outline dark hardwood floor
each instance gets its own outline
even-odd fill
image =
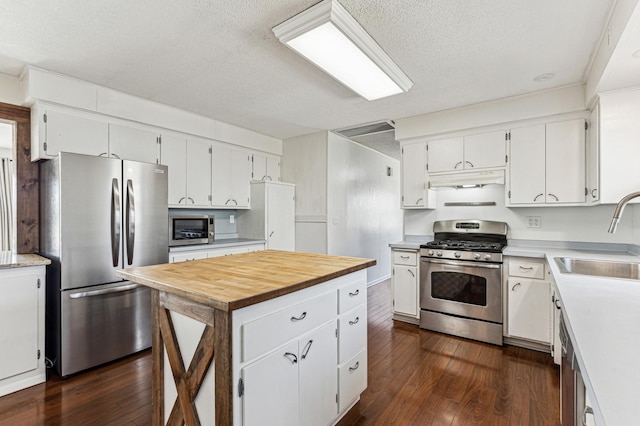
[[[339,426],[358,425],[559,425],[559,389],[558,370],[549,355],[514,347],[499,347],[421,330],[414,326],[391,320],[391,289],[388,281],[369,289],[369,364],[368,387],[358,404],[340,421]],[[64,380],[52,374],[48,382],[0,398],[0,425],[149,425],[151,421],[151,353],[146,351],[128,358]]]

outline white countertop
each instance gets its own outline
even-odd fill
[[[640,262],[640,257],[629,253],[534,247],[506,247],[504,256],[546,257],[558,289],[563,312],[579,365],[596,416],[597,424],[610,426],[640,424],[637,405],[640,401],[640,281],[598,277],[561,273],[553,258],[562,256],[589,259]]]

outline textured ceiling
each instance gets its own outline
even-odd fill
[[[111,88],[195,112],[279,138],[284,138],[386,119],[395,119],[584,81],[591,58],[614,0],[339,0],[415,83],[409,93],[369,102],[351,92],[278,42],[270,28],[314,4],[317,0],[190,0],[177,2],[170,0],[104,0],[28,1],[0,0],[0,72],[18,76],[25,63],[73,76]],[[532,78],[541,73],[555,73],[553,80],[537,83]]]

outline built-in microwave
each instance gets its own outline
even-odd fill
[[[214,220],[214,215],[187,215],[169,215],[169,246],[179,246],[197,244],[205,244],[212,243],[215,237]]]

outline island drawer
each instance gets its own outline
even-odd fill
[[[361,306],[346,314],[341,316],[338,320],[338,331],[339,337],[338,342],[339,364],[347,360],[347,359],[366,346],[366,329],[367,325],[366,310],[365,305]]]
[[[339,404],[338,411],[341,412],[351,404],[361,393],[367,386],[367,353],[364,348],[345,363],[339,366],[338,370],[339,392]]]
[[[335,311],[337,302],[335,290],[330,292],[317,296],[285,309],[254,320],[242,325],[241,333],[242,351],[242,361],[245,362],[258,356],[326,322],[335,317]]]
[[[345,313],[359,305],[366,304],[366,280],[360,280],[339,288],[338,291],[338,314]]]
[[[417,251],[405,251],[393,250],[393,260],[394,264],[414,266],[417,265]]]
[[[509,262],[508,275],[516,277],[521,277],[539,279],[545,279],[545,262],[542,260],[529,259],[523,260],[510,259]]]

